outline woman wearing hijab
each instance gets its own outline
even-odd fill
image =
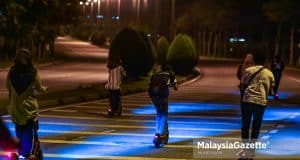
[[[20,49],[17,54],[15,59],[15,63],[10,69],[7,78],[7,88],[9,92],[9,101],[8,112],[11,116],[12,120],[15,125],[15,129],[16,135],[20,143],[18,150],[19,154],[26,158],[30,156],[33,144],[33,140],[34,128],[37,124],[37,120],[39,112],[39,108],[38,103],[36,97],[36,93],[39,93],[47,91],[47,87],[46,87],[41,84],[37,69],[34,66],[32,62],[32,56],[29,50],[25,49]]]

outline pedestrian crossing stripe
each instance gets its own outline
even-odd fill
[[[115,160],[189,160],[187,159],[169,158],[165,158],[147,157],[129,156],[95,156],[91,155],[77,154],[60,154],[48,153],[44,153],[43,156],[45,158],[55,158],[72,159],[96,159]],[[3,151],[0,151],[0,156],[7,156],[8,153]]]
[[[125,132],[117,133],[107,133],[106,131],[100,132],[102,131],[96,132],[98,131],[89,132],[91,131],[78,131],[60,130],[53,130],[39,129],[39,132],[42,133],[50,133],[61,134],[65,134],[86,135],[101,136],[99,135],[114,136],[128,136],[145,137],[153,137],[154,135],[155,134],[151,134],[135,133],[123,133]],[[170,138],[189,139],[200,138],[204,137],[202,136],[198,136],[180,135],[172,135],[174,134],[170,135]],[[14,128],[10,128],[10,130],[15,130]]]
[[[50,125],[54,125],[71,126],[77,126],[94,127],[100,127],[117,128],[124,128],[129,129],[127,128],[134,129],[155,129],[155,126],[147,126],[129,125],[118,125],[100,124],[94,124],[78,123],[74,123],[56,122],[49,122],[39,121],[39,124]],[[174,130],[180,130],[197,131],[208,131],[225,132],[225,131],[232,132],[237,132],[241,130],[233,129],[227,129],[209,128],[192,128],[184,127],[186,128],[173,127],[169,127],[169,129]],[[7,122],[11,122],[13,121],[8,120],[4,120]]]
[[[94,117],[75,116],[54,115],[48,114],[42,114],[38,116],[44,118],[55,118],[70,119],[81,120],[85,120],[104,121],[108,120],[108,118]],[[190,120],[191,121],[180,121],[168,120],[169,123],[182,124],[210,124],[227,125],[235,125],[239,123],[229,122],[203,122],[199,121],[199,122],[194,121],[194,122]],[[156,121],[154,120],[136,119],[109,119],[110,121],[123,122],[130,122],[147,123],[156,123]]]
[[[78,108],[93,109],[103,110],[107,110],[107,107],[94,105],[81,105],[77,106],[72,106]],[[137,106],[135,105],[129,104],[129,105],[126,103],[122,105],[127,107],[123,107],[122,110],[126,111],[130,111],[139,110],[139,108],[131,107],[129,106]],[[227,111],[219,111],[216,113],[221,114],[221,113],[225,114],[240,114],[236,112],[231,111],[233,110],[229,110]],[[64,110],[67,112],[75,112],[77,111],[71,110]],[[54,111],[58,111],[60,110],[55,109],[57,110],[51,110]],[[207,113],[207,111],[204,111],[204,113]],[[106,106],[109,106],[107,103]],[[153,109],[154,111],[154,107],[153,105]],[[147,105],[146,103],[144,106]],[[103,103],[104,105],[106,104],[104,103]],[[62,110],[61,111],[65,111],[63,110]]]
[[[130,147],[134,145],[136,147],[145,147],[149,146],[149,147],[153,146],[153,143],[125,143],[127,144],[123,143],[105,142],[95,141],[85,141],[67,140],[57,140],[45,139],[41,139],[40,142],[43,143],[60,144],[69,144],[86,145],[92,145],[109,146],[115,146]],[[193,145],[184,145],[174,144],[174,145],[170,143],[164,146],[166,148],[193,148]],[[153,138],[153,135],[152,136]]]
[[[158,158],[142,157],[124,156],[94,156],[86,155],[66,154],[46,154],[43,156],[51,158],[62,158],[79,159],[87,159],[85,158],[92,159],[97,159],[114,160],[188,160],[186,159],[168,158]]]
[[[219,120],[241,120],[241,117],[233,117],[217,116],[210,116],[212,115],[202,116],[195,115],[193,116],[187,115],[183,115],[173,114],[169,113],[168,117],[171,118],[187,118],[196,119],[200,118]],[[154,117],[157,115],[153,114],[140,114],[126,113],[122,113],[122,116],[139,117]],[[107,112],[103,111],[105,112],[92,112],[92,113],[100,115],[107,115]]]

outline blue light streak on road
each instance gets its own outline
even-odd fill
[[[270,139],[268,140],[269,144],[266,150],[258,150],[257,152],[261,154],[272,155],[283,156],[287,156],[300,155],[300,149],[299,151],[300,141],[300,128],[298,127],[296,128],[287,128],[283,130],[280,130],[278,133],[274,134],[268,134],[270,135]]]
[[[296,115],[300,114],[300,109],[287,108],[283,106],[278,106],[280,107],[273,108],[267,107],[264,115],[264,121],[268,121],[281,120],[287,120],[292,116],[298,116]],[[300,107],[296,107],[294,108],[298,108]]]
[[[210,111],[236,109],[237,106],[236,105],[226,104],[220,104],[202,103],[169,103],[169,112],[170,114],[175,113],[191,113],[201,111]],[[145,105],[133,111],[134,114],[156,114],[155,107],[152,105]]]
[[[146,128],[134,129],[127,128],[121,131],[108,128],[112,132],[103,132],[103,134],[97,135],[82,135],[76,139],[72,139],[69,141],[77,141],[73,144],[62,143],[51,149],[51,153],[76,155],[81,154],[83,158],[91,158],[95,156],[135,156],[148,153],[151,154],[159,151],[153,147],[152,141],[155,131],[155,122],[141,122],[140,125]],[[211,103],[170,103],[170,114],[191,113],[196,113],[195,116],[199,115],[199,118],[176,118],[178,117],[169,118],[170,144],[176,144],[185,141],[190,141],[194,138],[216,136],[220,136],[231,133],[240,129],[240,119],[214,119],[212,115],[200,116],[206,112],[213,114],[217,112],[231,112],[235,111],[239,114],[239,105]],[[284,122],[291,125],[274,134],[266,133],[262,133],[261,136],[266,134],[270,135],[270,141],[272,145],[269,150],[260,150],[259,153],[269,155],[300,155],[300,151],[297,149],[300,144],[300,128],[294,125],[300,123],[300,109],[295,109],[300,107],[296,106],[295,108],[287,107],[272,106],[267,108],[264,117],[264,121],[263,125],[275,121]],[[65,133],[59,133],[62,131],[78,132],[83,131],[96,131],[91,128],[83,126],[71,126],[52,124],[44,124],[50,121],[54,122],[58,120],[54,119],[52,120],[49,118],[40,118],[40,137],[43,139],[48,139],[56,136],[63,137]],[[155,110],[154,106],[149,104],[141,107],[132,111],[135,114],[155,114]],[[9,128],[14,128],[13,122],[6,122]],[[103,131],[103,128],[98,128],[97,132]],[[285,142],[287,146],[283,149],[282,147]],[[181,122],[194,122],[190,124]],[[238,115],[232,115],[237,118]],[[126,133],[132,133],[127,136]],[[109,134],[111,133],[118,133],[116,134]],[[180,121],[181,123],[175,123]]]
[[[287,99],[295,95],[294,93],[283,91],[279,91],[278,95],[279,93],[279,99]],[[232,94],[236,95],[240,95],[240,91],[237,90],[232,93]],[[269,96],[268,99],[270,100],[274,100],[274,97],[273,96]]]

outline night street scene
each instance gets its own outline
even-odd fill
[[[300,160],[300,0],[294,0],[0,0],[0,160],[186,160],[192,159],[203,160]]]

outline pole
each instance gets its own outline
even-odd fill
[[[137,0],[137,14],[136,19],[137,17],[136,22],[139,26],[140,20],[140,0]]]
[[[121,7],[120,9],[121,5],[121,0],[118,0],[117,9],[117,17],[119,17],[115,20],[117,20],[117,33],[119,31],[120,27],[120,11]]]
[[[109,32],[108,34],[109,30],[108,32],[109,28],[110,19],[111,17],[109,15],[109,0],[106,0],[106,12],[105,21],[104,28],[105,32],[104,30],[106,37],[109,37]]]
[[[154,12],[154,30],[153,35],[154,41],[156,44],[157,39],[157,35],[159,32],[159,26],[160,22],[159,24],[160,9],[160,0],[155,0],[155,2],[154,7],[155,5]]]
[[[170,29],[171,27],[170,34],[170,39],[173,40],[175,33],[175,25],[174,27],[175,23],[175,2],[176,4],[175,0],[172,0],[172,4],[171,15],[171,25]]]
[[[93,26],[93,18],[94,20],[93,11],[93,4],[94,4],[93,0],[90,2],[91,4],[90,17],[91,23]]]
[[[101,1],[102,0],[98,0],[97,2],[98,4],[97,8],[98,6],[97,11],[97,15],[96,18],[97,16],[96,21],[97,25],[97,29],[99,29],[100,17]]]

